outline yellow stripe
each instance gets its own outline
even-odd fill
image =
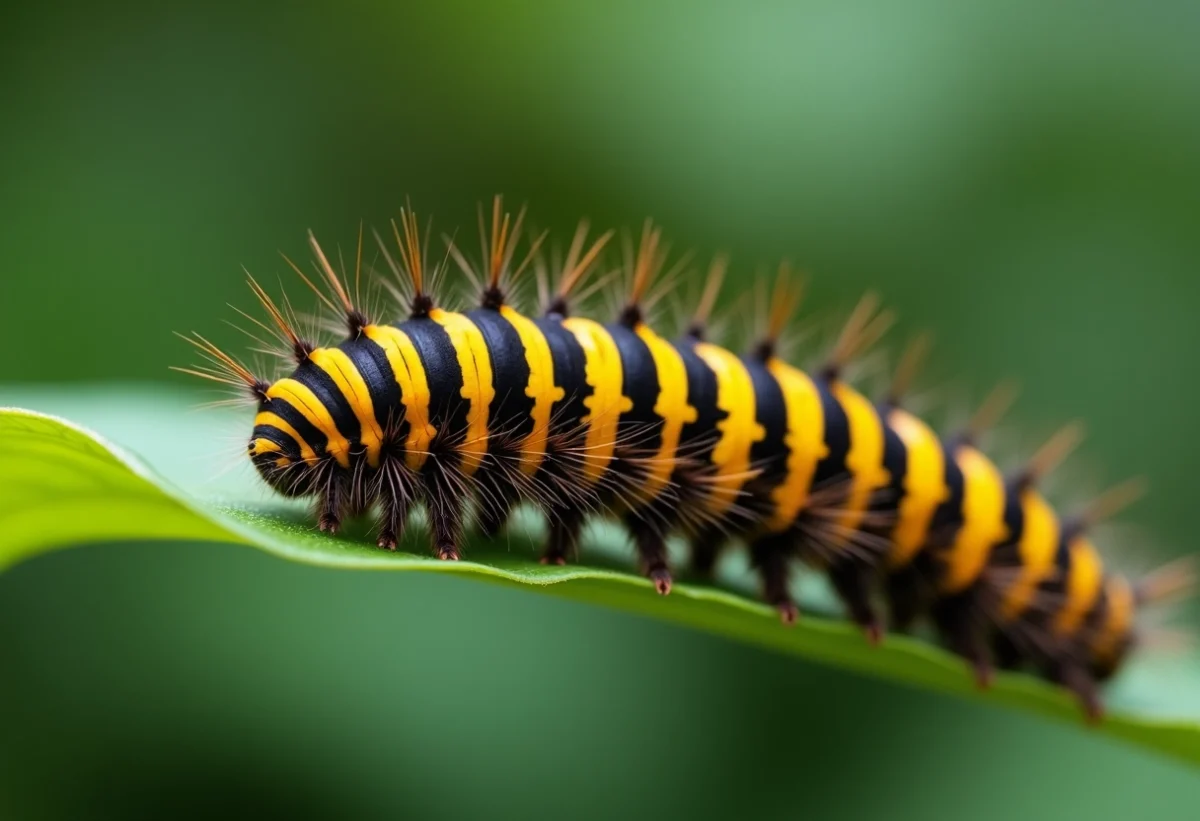
[[[525,395],[535,401],[532,411],[533,428],[521,447],[521,469],[528,476],[537,471],[544,458],[553,404],[563,399],[566,391],[555,384],[552,353],[545,337],[535,323],[508,306],[504,305],[499,309],[502,317],[515,328],[521,339],[530,373]]]
[[[330,377],[351,408],[360,425],[360,440],[366,449],[368,463],[371,468],[378,468],[383,435],[376,418],[368,386],[352,361],[343,351],[335,348],[317,348],[310,353],[310,360]]]
[[[431,399],[426,375],[417,351],[410,339],[403,331],[391,326],[367,325],[363,330],[364,334],[383,349],[396,378],[409,427],[406,443],[406,464],[410,469],[417,470],[423,466],[429,454],[429,446],[438,431],[430,422],[429,407]]]
[[[941,584],[941,591],[945,593],[961,592],[976,580],[982,572],[993,547],[1007,539],[1007,528],[1004,523],[1005,488],[1003,480],[998,470],[981,452],[969,446],[961,446],[953,456],[963,475],[963,522],[945,560],[946,572]]]
[[[349,468],[349,457],[350,443],[339,431],[330,413],[309,388],[292,378],[285,378],[275,382],[267,391],[267,399],[281,399],[294,407],[311,424],[327,437],[326,451],[334,456],[339,465],[345,468]]]
[[[1103,566],[1097,551],[1090,541],[1083,537],[1077,537],[1068,546],[1070,553],[1070,572],[1066,581],[1065,604],[1053,621],[1053,631],[1060,636],[1073,636],[1078,632],[1087,614],[1094,606],[1100,594],[1103,578]]]
[[[258,438],[253,441],[253,446],[250,452],[252,457],[262,455],[268,453],[277,453],[281,454],[274,460],[275,467],[280,468],[290,465],[291,461],[287,456],[282,454],[282,449],[279,444],[271,440]]]
[[[889,484],[890,476],[883,464],[884,448],[884,431],[877,411],[867,399],[839,380],[830,386],[831,393],[845,412],[849,428],[850,448],[846,456],[845,465],[852,478],[850,491],[843,505],[843,512],[839,522],[844,533],[859,530],[865,513],[875,491]]]
[[[461,396],[469,402],[466,439],[457,447],[462,456],[461,470],[469,477],[478,469],[488,449],[488,433],[489,407],[495,395],[493,373],[489,354],[483,334],[471,320],[462,314],[433,309],[428,316],[445,329],[455,350],[462,374]]]
[[[888,557],[889,568],[897,569],[907,565],[927,542],[933,517],[938,507],[950,497],[950,491],[945,482],[945,456],[941,443],[931,429],[923,422],[902,409],[894,409],[889,412],[887,423],[902,441],[906,452],[906,470],[904,480],[904,496],[898,507],[896,524],[892,534],[892,548]]]
[[[773,532],[780,532],[791,525],[807,503],[817,464],[829,454],[824,441],[824,418],[820,395],[809,375],[773,357],[765,366],[779,385],[786,406],[787,424],[785,443],[788,450],[785,479],[770,493],[774,509],[766,526]]]
[[[275,427],[289,436],[297,443],[302,458],[306,463],[314,464],[319,460],[313,449],[299,433],[286,421],[273,412],[264,412],[257,413],[254,422],[255,427],[261,425]],[[260,439],[259,442],[266,441]]]
[[[1132,625],[1134,608],[1133,592],[1125,579],[1118,576],[1110,578],[1106,586],[1108,610],[1105,622],[1093,646],[1093,651],[1099,659],[1106,661],[1115,661],[1122,642],[1127,636]]]
[[[696,408],[687,404],[688,383],[685,365],[682,358],[674,347],[651,330],[648,325],[641,323],[634,329],[636,334],[649,349],[656,370],[659,392],[654,411],[663,421],[660,448],[650,468],[646,483],[638,490],[647,499],[654,499],[669,480],[675,466],[675,458],[683,426],[696,421],[698,414]]]
[[[632,400],[623,395],[623,368],[618,347],[606,329],[600,324],[588,319],[573,317],[564,320],[562,324],[575,337],[585,354],[585,379],[593,394],[582,401],[588,412],[579,422],[587,431],[585,445],[584,470],[586,482],[592,486],[602,478],[612,459],[616,441],[620,415],[631,410],[633,406]]]
[[[752,379],[741,360],[730,352],[716,345],[699,342],[692,349],[714,373],[717,383],[717,408],[726,413],[726,418],[715,425],[721,436],[712,451],[711,460],[717,470],[712,490],[706,502],[707,509],[714,514],[723,514],[735,502],[743,486],[750,477],[750,457],[753,444],[765,439],[765,429],[757,422],[755,396]]]
[[[1001,619],[1011,621],[1022,615],[1030,606],[1040,583],[1055,573],[1055,556],[1060,538],[1060,526],[1054,511],[1039,494],[1030,490],[1023,493],[1021,499],[1024,521],[1021,538],[1018,543],[1018,554],[1021,567],[1016,580],[1003,592],[1001,600]]]

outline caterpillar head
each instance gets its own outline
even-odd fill
[[[313,469],[295,449],[295,442],[286,440],[274,427],[260,424],[255,426],[248,447],[250,457],[258,473],[272,489],[288,497],[304,496],[311,492]]]

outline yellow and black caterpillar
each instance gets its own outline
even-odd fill
[[[788,572],[796,559],[825,571],[850,615],[877,642],[883,629],[875,594],[885,592],[892,629],[905,629],[924,616],[985,685],[994,667],[1031,667],[1077,694],[1090,718],[1101,714],[1096,684],[1113,674],[1136,641],[1135,616],[1140,605],[1182,592],[1191,582],[1188,570],[1174,565],[1135,583],[1107,570],[1088,534],[1090,526],[1131,499],[1134,486],[1124,484],[1072,517],[1057,514],[1036,489],[1038,479],[1069,453],[1079,435],[1076,426],[1063,429],[1018,473],[1006,477],[976,446],[1000,402],[989,403],[964,431],[943,439],[903,406],[921,346],[909,350],[886,397],[874,403],[846,383],[845,366],[883,334],[891,319],[868,298],[854,311],[825,365],[810,375],[777,356],[777,341],[798,301],[798,288],[780,271],[765,329],[746,356],[705,340],[708,319],[721,285],[723,266],[714,264],[693,320],[682,337],[670,342],[651,329],[645,317],[648,290],[665,264],[659,232],[649,226],[625,256],[626,298],[609,325],[572,314],[584,282],[601,264],[610,232],[589,243],[582,225],[553,271],[539,257],[540,237],[516,260],[522,217],[511,218],[496,199],[480,265],[469,262],[451,242],[445,260],[455,259],[478,287],[478,306],[461,313],[442,308],[427,287],[445,265],[430,265],[414,214],[403,209],[392,242],[378,242],[409,316],[391,325],[366,315],[357,297],[363,251],[360,231],[353,290],[309,235],[322,288],[292,266],[347,328],[346,340],[327,348],[301,336],[289,302],[281,307],[252,278],[249,284],[271,321],[252,322],[284,344],[295,367],[288,376],[267,382],[199,335],[190,339],[209,363],[187,372],[249,390],[258,406],[248,453],[265,482],[284,495],[314,498],[319,529],[333,533],[344,519],[376,510],[379,547],[394,550],[413,505],[425,507],[437,557],[458,560],[468,511],[487,535],[501,530],[515,504],[532,503],[546,514],[550,532],[542,561],[560,563],[572,554],[589,514],[614,515],[628,527],[644,570],[662,595],[672,588],[665,539],[676,532],[690,540],[695,571],[709,575],[724,544],[745,543],[767,599],[789,624],[797,618]],[[526,317],[509,304],[511,283],[536,261],[554,288],[543,288],[541,317]]]

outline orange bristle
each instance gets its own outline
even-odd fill
[[[879,341],[895,321],[894,313],[887,310],[880,311],[880,299],[876,294],[868,292],[860,301],[845,324],[826,365],[823,369],[823,375],[828,379],[836,379],[844,368],[855,358],[863,353]]]
[[[791,280],[790,266],[785,262],[780,264],[768,324],[767,336],[772,340],[778,340],[788,322],[798,307],[803,295],[803,280],[798,280],[794,284]]]
[[[478,212],[480,238],[485,270],[480,273],[454,245],[452,241],[448,241],[448,255],[453,257],[466,276],[483,292],[482,307],[498,308],[505,303],[509,290],[535,258],[549,232],[543,232],[530,243],[530,248],[523,260],[514,269],[513,260],[524,222],[526,210],[523,206],[514,219],[511,214],[503,210],[503,198],[498,195],[493,199],[492,219],[489,233],[481,205]]]
[[[619,320],[622,324],[632,327],[642,323],[644,316],[642,301],[651,283],[660,271],[663,260],[659,248],[661,237],[661,230],[654,227],[652,221],[646,220],[639,244],[631,263],[632,275],[627,301]]]
[[[1140,579],[1134,586],[1136,599],[1139,605],[1158,605],[1191,597],[1195,591],[1198,580],[1197,557],[1188,556],[1173,561],[1156,569]]]
[[[499,289],[501,275],[511,256],[512,249],[508,242],[509,238],[510,215],[502,210],[502,196],[498,195],[493,199],[492,229],[491,234],[488,285],[492,289]],[[519,235],[525,212],[523,208],[518,214],[512,232],[514,238]],[[479,216],[481,235],[483,232],[483,216],[481,207]]]
[[[703,290],[688,329],[688,334],[698,339],[702,338],[714,308],[727,272],[729,260],[727,256],[722,254],[715,257],[710,264],[706,277]]]
[[[793,280],[790,265],[785,261],[780,263],[773,287],[767,314],[767,326],[764,334],[755,347],[756,355],[764,361],[774,356],[778,342],[786,326],[798,308],[802,299],[804,283],[802,279]],[[765,292],[760,291],[760,300],[765,297]]]
[[[574,290],[593,268],[601,253],[614,234],[611,230],[601,235],[584,254],[583,247],[588,231],[588,222],[582,221],[577,228],[563,265],[563,272],[560,279],[554,306],[561,303],[563,310],[551,311],[565,315],[567,298],[573,294]]]
[[[311,229],[308,233],[309,243],[316,257],[320,267],[331,287],[334,294],[341,303],[342,307],[347,314],[355,312],[355,308],[348,295],[340,276],[336,272],[331,265]]]
[[[257,299],[282,334],[281,340],[291,349],[293,356],[298,363],[307,360],[315,345],[302,339],[270,297],[254,278],[247,272],[248,284]],[[262,324],[247,316],[259,326],[265,328]]]
[[[885,404],[899,408],[924,364],[932,345],[932,333],[922,332],[910,340],[901,357],[885,398]]]
[[[1085,427],[1081,421],[1074,421],[1060,428],[1030,459],[1018,476],[1017,483],[1020,486],[1032,485],[1053,471],[1080,445],[1085,436]]]
[[[172,367],[173,370],[208,380],[232,386],[249,388],[252,395],[260,401],[266,401],[266,393],[270,386],[268,382],[256,377],[236,359],[196,332],[193,332],[193,338],[176,332],[177,336],[197,348],[201,353],[214,367],[210,368],[203,367],[187,368]]]
[[[1116,515],[1145,496],[1148,489],[1148,483],[1144,477],[1134,477],[1105,491],[1087,505],[1079,516],[1080,525],[1084,528],[1089,528]]]
[[[324,306],[328,307],[331,311],[338,312],[338,306],[333,302],[329,298],[321,289],[306,276],[300,267],[281,251],[280,254],[284,260],[318,298]]]
[[[360,222],[357,240],[355,270],[355,303],[362,305],[361,284],[362,257],[364,233],[364,227],[361,221]]]
[[[993,430],[1015,402],[1020,392],[1019,386],[1012,380],[1006,380],[995,387],[969,420],[963,432],[958,438],[967,444],[974,444],[987,432]]]
[[[405,277],[411,288],[411,295],[409,299],[411,316],[416,317],[426,316],[434,305],[433,299],[425,292],[425,269],[424,265],[425,249],[422,244],[416,214],[408,207],[400,209],[399,226],[394,218],[390,221],[402,265],[397,266],[390,256],[381,242],[380,246],[389,265],[403,286]]]

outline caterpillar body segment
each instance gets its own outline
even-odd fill
[[[1101,714],[1096,684],[1114,674],[1137,639],[1138,608],[1188,587],[1191,571],[1168,569],[1138,584],[1108,570],[1088,528],[1132,500],[1136,488],[1120,486],[1077,515],[1064,518],[1039,492],[1036,483],[1078,444],[1079,426],[1064,428],[1014,476],[1004,476],[976,442],[1012,398],[1009,388],[992,395],[964,431],[942,438],[902,404],[929,340],[915,339],[882,401],[874,403],[845,381],[846,366],[879,340],[893,320],[871,295],[858,304],[823,368],[809,374],[783,361],[777,343],[800,299],[800,286],[781,268],[763,335],[742,355],[710,341],[708,323],[727,266],[721,257],[714,264],[685,336],[670,340],[653,330],[647,316],[666,257],[658,230],[648,225],[626,260],[627,298],[610,322],[575,315],[574,303],[586,277],[602,266],[610,232],[587,245],[585,227],[575,234],[552,287],[537,253],[543,234],[518,254],[523,212],[513,220],[496,200],[490,231],[481,224],[482,263],[474,264],[456,247],[447,252],[481,290],[477,304],[460,311],[439,304],[432,288],[444,267],[431,264],[415,215],[406,208],[391,232],[397,247],[380,249],[408,315],[391,324],[360,309],[361,231],[352,287],[311,237],[317,276],[300,274],[326,307],[342,316],[349,338],[332,346],[314,345],[295,331],[289,302],[276,303],[253,278],[250,285],[271,324],[254,322],[277,340],[295,366],[275,381],[261,379],[202,337],[188,338],[207,362],[187,372],[247,391],[258,405],[247,453],[264,480],[283,495],[313,498],[319,529],[334,532],[348,516],[374,515],[380,548],[395,549],[414,505],[427,510],[434,555],[458,560],[469,517],[486,536],[498,533],[518,503],[538,506],[550,524],[542,561],[561,564],[576,555],[581,527],[593,514],[617,517],[627,526],[644,572],[663,595],[672,587],[665,540],[675,532],[690,541],[695,572],[708,576],[726,544],[744,543],[767,600],[788,624],[799,615],[789,582],[797,561],[826,573],[852,620],[877,642],[886,622],[900,631],[928,617],[947,646],[966,660],[983,686],[996,668],[1030,667],[1076,693],[1090,717]],[[527,316],[510,303],[513,283],[535,260],[542,276],[542,316]]]

